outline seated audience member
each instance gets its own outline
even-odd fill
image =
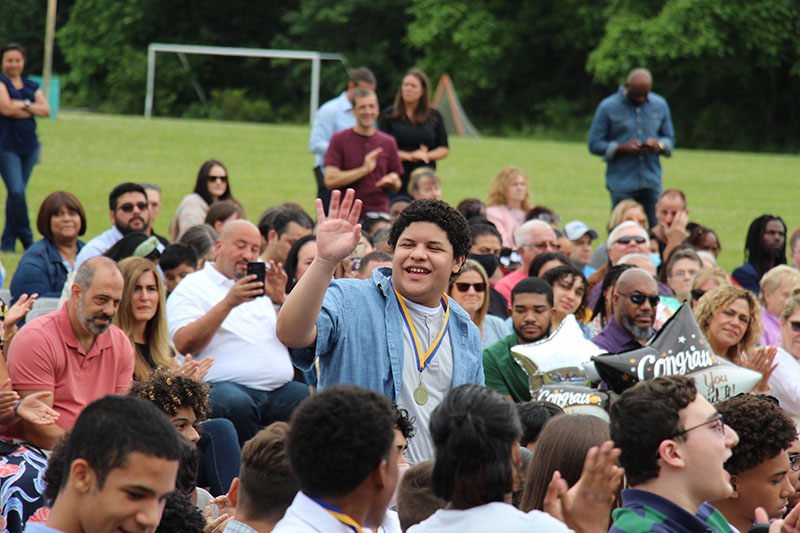
[[[661,193],[655,208],[656,219],[658,223],[651,229],[659,248],[658,252],[665,263],[674,249],[682,245],[687,236],[687,228],[689,211],[686,197],[683,191],[676,189],[667,189]]]
[[[737,433],[725,424],[717,411],[697,390],[693,378],[684,376],[668,376],[638,383],[626,391],[610,407],[610,437],[621,450],[619,463],[624,469],[628,488],[622,491],[622,507],[612,512],[613,524],[609,532],[654,531],[674,532],[697,531],[731,531],[723,515],[706,502],[728,498],[733,491],[729,477],[723,466],[738,441]]]
[[[430,198],[429,199],[441,200],[441,192],[440,181],[434,170],[429,167],[420,167],[411,172],[408,185],[408,190],[414,199]]]
[[[267,236],[275,218],[280,214],[288,210],[288,208],[283,205],[275,205],[268,208],[263,212],[261,214],[256,225],[261,236],[261,244],[260,249],[262,253],[266,247],[267,241]]]
[[[226,222],[233,220],[246,219],[245,212],[239,204],[230,200],[215,202],[209,209],[204,221],[204,223],[214,228],[219,233]]]
[[[730,476],[730,484],[734,490],[725,498],[709,502],[725,517],[729,524],[739,531],[746,531],[756,522],[754,511],[757,507],[763,508],[770,519],[781,518],[787,511],[788,499],[795,491],[789,479],[791,468],[789,449],[798,436],[795,425],[777,404],[774,398],[742,394],[716,404],[716,408],[727,426],[736,432],[739,440],[737,445],[732,448],[732,455],[725,463],[725,469]]]
[[[795,292],[787,301],[780,315],[780,328],[782,339],[773,362],[779,366],[769,379],[769,385],[772,393],[778,400],[784,411],[792,417],[800,429],[800,293]]]
[[[644,346],[654,333],[654,323],[656,310],[659,300],[656,282],[650,274],[639,268],[632,268],[622,273],[617,280],[612,300],[613,315],[605,326],[596,336],[591,339],[596,345],[610,353],[619,353]]]
[[[382,251],[374,251],[367,254],[362,257],[359,265],[358,276],[359,279],[367,279],[371,278],[372,272],[375,268],[391,267],[392,259],[391,255]]]
[[[410,416],[407,410],[395,405],[396,422],[394,432],[394,444],[398,451],[398,478],[400,480],[409,467],[408,463],[403,455],[408,446],[408,442],[413,438],[416,433],[416,428],[414,425],[414,421]],[[396,490],[395,494],[390,502],[389,507],[393,507],[396,502]]]
[[[166,246],[159,259],[159,266],[163,272],[166,295],[169,296],[178,284],[189,274],[197,271],[198,259],[197,254],[194,248],[187,244],[180,243],[177,243]]]
[[[215,242],[219,237],[218,232],[211,227],[205,224],[202,224],[188,228],[178,242],[192,246],[195,250],[198,260],[197,270],[204,268],[206,261],[213,261],[215,256]]]
[[[528,271],[528,277],[540,277],[546,272],[556,267],[568,265],[573,265],[572,261],[563,253],[556,251],[551,252],[547,252],[537,255],[531,262]]]
[[[206,525],[206,520],[203,514],[191,501],[186,495],[176,490],[167,495],[165,499],[163,511],[159,525],[155,530],[155,533],[201,533],[205,531]]]
[[[153,229],[156,220],[162,208],[161,197],[161,185],[145,183],[139,184],[144,188],[147,198],[150,217],[145,233],[150,236],[155,236],[165,248],[170,242],[168,239],[155,233]]]
[[[290,427],[284,422],[275,422],[257,433],[242,449],[240,475],[232,484],[228,496],[231,506],[235,508],[235,518],[226,525],[224,531],[231,533],[244,533],[248,532],[265,533],[272,531],[278,521],[282,518],[296,496],[299,489],[299,485],[290,467],[289,455],[286,444]]]
[[[429,518],[410,528],[409,533],[460,531],[465,533],[489,531],[499,526],[506,533],[537,531],[569,531],[568,526],[579,531],[606,531],[609,522],[603,517],[608,515],[613,499],[613,485],[621,481],[622,471],[614,466],[616,455],[610,442],[604,443],[601,450],[592,449],[586,463],[602,470],[590,489],[583,478],[567,498],[565,481],[554,475],[551,481],[558,489],[558,497],[554,497],[553,487],[549,489],[552,500],[558,500],[554,507],[562,506],[561,513],[549,508],[550,513],[561,514],[567,521],[566,525],[549,514],[539,511],[524,513],[506,502],[519,483],[520,453],[519,440],[522,430],[516,408],[491,389],[474,385],[463,385],[452,390],[436,409],[431,420],[431,430],[436,448],[433,485],[435,495],[449,503],[446,508],[437,511]]]
[[[390,255],[394,252],[388,242],[391,234],[391,227],[387,227],[376,231],[372,238],[373,246],[374,251],[381,251]]]
[[[256,275],[247,275],[247,262],[258,260],[259,240],[258,230],[251,222],[238,220],[227,224],[215,246],[216,262],[205,265],[204,269],[184,279],[167,301],[167,315],[170,334],[176,350],[183,354],[191,353],[198,362],[213,356],[214,361],[205,378],[211,385],[212,418],[229,418],[236,427],[240,443],[244,443],[262,427],[277,420],[286,420],[297,403],[309,393],[302,383],[292,381],[294,372],[287,349],[275,336],[275,311],[273,303],[281,304],[284,296],[285,274],[274,264],[267,271],[266,286],[255,279]]]
[[[606,230],[609,235],[616,226],[626,221],[634,221],[647,230],[649,230],[647,218],[644,212],[644,207],[638,202],[632,199],[625,199],[620,202],[612,209],[606,226]],[[608,240],[601,242],[593,252],[590,266],[598,270],[608,263]]]
[[[303,370],[309,370],[319,357],[320,389],[339,383],[357,384],[378,391],[415,417],[419,431],[405,456],[410,464],[432,458],[433,452],[427,429],[430,414],[449,389],[463,383],[483,383],[483,370],[480,356],[480,333],[462,308],[445,295],[450,277],[458,273],[469,249],[470,239],[468,227],[462,216],[445,202],[433,200],[416,200],[404,210],[392,227],[390,242],[394,249],[390,280],[384,269],[375,269],[370,280],[330,280],[338,264],[356,248],[360,233],[358,224],[360,204],[348,190],[340,206],[340,193],[333,191],[329,217],[318,208],[317,257],[279,310],[277,337],[289,347],[309,349],[292,352],[294,364]],[[370,353],[373,365],[352,365],[353,353]]]
[[[590,302],[595,299],[599,290],[597,286],[609,268],[620,263],[623,257],[635,254],[639,254],[649,257],[650,251],[650,242],[647,230],[636,222],[632,221],[624,221],[612,229],[606,242],[609,261],[588,278],[591,289]],[[647,265],[646,270],[655,269],[655,265]]]
[[[564,410],[556,404],[546,401],[540,401],[533,400],[526,402],[516,403],[523,430],[519,445],[525,447],[532,452],[535,450],[538,439],[545,424],[552,418],[564,414]]]
[[[709,252],[716,260],[721,250],[721,244],[715,232],[711,229],[696,223],[689,223],[686,228],[689,233],[685,243],[693,247],[698,253],[703,252]]]
[[[791,467],[789,474],[789,478],[795,490],[795,491],[788,499],[788,508],[790,513],[795,508],[800,500],[800,437],[791,444],[788,453],[790,459]]]
[[[529,241],[518,242],[516,234],[525,221],[526,212],[531,208],[531,198],[529,190],[527,177],[523,171],[516,167],[510,166],[502,169],[495,177],[489,187],[489,194],[485,211],[485,216],[498,230],[502,237],[502,243],[505,248],[516,249]]]
[[[547,271],[540,277],[551,286],[553,291],[553,317],[551,323],[551,330],[557,329],[565,317],[570,314],[574,315],[586,338],[591,338],[591,329],[583,323],[587,318],[588,283],[582,272],[573,265],[563,265]]]
[[[586,277],[590,276],[596,269],[590,266],[592,251],[592,241],[598,238],[597,231],[589,227],[584,223],[578,220],[567,223],[564,227],[564,233],[566,237],[571,243],[570,259],[578,263]]]
[[[312,234],[303,237],[299,239],[294,243],[289,251],[284,267],[287,277],[286,294],[290,293],[296,284],[309,268],[316,254],[317,249],[316,244],[316,236]]]
[[[790,244],[790,257],[792,265],[793,266],[798,269],[800,269],[800,227],[792,233],[789,244]]]
[[[674,294],[677,304],[674,309],[678,308],[682,302],[690,300],[691,296],[691,287],[694,278],[703,266],[702,262],[696,252],[692,249],[688,247],[679,248],[674,248],[667,260],[665,268],[663,270],[663,277],[662,281],[665,281]]]
[[[11,280],[10,288],[12,305],[24,294],[36,294],[44,298],[56,298],[60,297],[67,275],[74,271],[76,256],[85,244],[78,237],[84,235],[86,228],[86,217],[82,204],[73,194],[65,191],[57,191],[48,195],[41,204],[37,218],[37,229],[43,238],[28,248],[23,255]]]
[[[717,268],[717,263],[716,259],[711,252],[701,250],[697,252],[698,256],[700,259],[704,268]]]
[[[429,517],[438,510],[444,508],[447,502],[434,494],[433,481],[434,461],[423,461],[407,470],[399,479],[397,494],[397,512],[401,528],[404,533],[412,526],[421,522]]]
[[[524,490],[519,508],[523,511],[544,510],[544,502],[548,487],[556,471],[560,473],[561,478],[571,487],[579,480],[586,455],[592,447],[598,447],[604,442],[609,440],[609,425],[607,421],[592,415],[575,414],[567,416],[558,416],[548,421],[544,426],[536,442],[535,457],[535,468],[529,468],[524,479]]]
[[[728,275],[722,268],[709,268],[705,267],[699,270],[692,283],[691,292],[691,303],[693,310],[698,301],[704,294],[712,289],[721,285],[731,285]]]
[[[448,295],[470,314],[470,319],[479,329],[481,333],[481,347],[485,348],[500,340],[508,335],[509,329],[503,319],[487,314],[490,302],[488,290],[489,286],[488,276],[483,268],[478,262],[467,258],[457,277],[451,278]]]
[[[371,239],[361,230],[359,242],[354,250],[338,264],[334,275],[334,279],[349,278],[359,278],[360,266],[361,258],[370,253],[374,250]]]
[[[497,316],[503,319],[507,319],[508,302],[502,294],[492,286],[504,276],[500,266],[499,255],[501,251],[501,236],[495,227],[488,223],[470,224],[470,231],[472,238],[469,258],[478,261],[486,272],[490,283],[489,290],[489,305],[488,314]]]
[[[208,386],[194,378],[161,369],[150,373],[146,378],[132,382],[129,394],[153,402],[168,416],[175,427],[199,453],[199,472],[196,464],[194,468],[195,474],[199,474],[201,486],[209,486],[214,495],[224,494],[228,489],[239,472],[239,459],[241,452],[233,425],[228,419],[206,419],[209,409],[209,393]]]
[[[377,231],[386,228],[390,228],[392,223],[390,215],[383,213],[372,213],[367,215],[362,222],[362,230],[371,237],[373,237]]]
[[[526,278],[518,283],[513,290],[510,311],[514,332],[501,340],[483,350],[483,365],[486,386],[496,391],[514,402],[525,402],[531,400],[531,383],[528,375],[515,361],[511,351],[512,346],[531,343],[547,338],[550,332],[553,301],[553,291],[549,284],[538,278]]]
[[[786,265],[778,265],[765,273],[760,282],[761,295],[760,293],[762,331],[759,341],[760,346],[779,346],[781,342],[781,333],[779,316],[783,310],[788,299],[795,290],[800,287],[800,272],[794,268]]]
[[[654,327],[659,330],[665,322],[672,316],[679,306],[678,300],[674,297],[672,289],[667,285],[659,281],[656,277],[656,268],[650,257],[641,253],[632,253],[626,255],[619,259],[617,265],[629,265],[643,270],[653,277],[656,282],[659,295],[659,301],[655,309],[655,314]],[[595,292],[599,288],[595,286]]]
[[[191,227],[202,224],[205,219],[211,205],[220,200],[234,200],[228,179],[228,173],[225,167],[221,162],[212,159],[204,162],[200,167],[197,177],[194,191],[182,199],[170,224],[170,242],[183,242],[181,239],[184,233]]]
[[[486,218],[486,205],[480,200],[476,198],[465,198],[459,202],[456,208],[464,217],[469,222],[473,217]]]
[[[622,264],[609,268],[603,279],[602,284],[598,283],[601,289],[597,291],[597,297],[596,301],[592,302],[592,294],[590,293],[588,305],[592,307],[592,320],[590,324],[594,336],[606,326],[613,315],[613,296],[615,292],[616,284],[618,277],[625,271],[633,267],[629,265]]]
[[[393,196],[390,201],[389,214],[393,224],[399,216],[399,215],[414,199],[408,195],[400,193]]]
[[[525,220],[540,220],[549,224],[554,231],[558,232],[558,227],[560,224],[562,219],[560,215],[556,214],[551,208],[543,205],[536,205],[526,212]]]
[[[118,262],[128,257],[139,257],[148,259],[157,264],[160,258],[160,243],[156,237],[152,236],[148,236],[143,232],[135,231],[126,235],[118,241],[102,255]]]
[[[758,296],[760,292],[759,282],[762,276],[769,270],[777,265],[786,264],[785,248],[786,240],[786,226],[781,217],[765,214],[753,220],[749,227],[745,244],[745,263],[733,271],[732,278],[742,287],[753,292]]]
[[[181,439],[165,416],[150,402],[128,396],[109,396],[91,403],[80,414],[67,438],[61,442],[51,457],[44,479],[47,485],[46,495],[53,505],[45,523],[29,523],[24,531],[38,533],[66,532],[154,531],[160,522],[165,498],[174,490],[181,456]]]
[[[303,212],[288,209],[277,214],[270,225],[266,235],[264,235],[266,246],[260,256],[263,261],[267,263],[271,261],[277,264],[286,264],[288,254],[293,244],[301,238],[311,234],[314,226],[310,217]]]
[[[112,223],[112,227],[89,241],[81,250],[75,258],[75,269],[90,258],[102,255],[127,234],[136,231],[144,232],[148,225],[150,216],[148,200],[144,189],[136,183],[126,182],[115,187],[109,195],[109,215]],[[164,248],[159,241],[159,251]]]
[[[287,532],[339,532],[360,531],[362,527],[378,528],[383,522],[387,506],[395,490],[398,478],[398,449],[394,446],[395,412],[388,400],[374,391],[350,386],[334,386],[306,399],[292,415],[286,447],[290,465],[300,489],[283,517],[272,530],[276,533]],[[331,200],[332,212],[338,199],[334,195]]]
[[[8,363],[12,384],[22,397],[46,391],[53,394],[46,401],[61,416],[54,422],[42,426],[23,421],[23,435],[26,440],[42,448],[52,449],[57,440],[73,426],[81,410],[91,402],[106,395],[126,391],[133,376],[134,360],[131,342],[122,330],[111,324],[123,294],[123,278],[116,263],[105,257],[96,257],[78,267],[68,302],[61,308],[28,323],[16,336],[8,353]]]

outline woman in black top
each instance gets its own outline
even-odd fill
[[[397,142],[399,155],[403,163],[404,173],[402,177],[402,187],[398,194],[407,194],[407,188],[410,175],[413,170],[424,165],[436,169],[436,161],[447,157],[449,151],[447,135],[441,114],[429,105],[429,84],[427,76],[420,70],[411,70],[405,75],[393,105],[383,110],[379,122],[379,129],[393,136]]]

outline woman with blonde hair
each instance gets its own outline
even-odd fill
[[[761,316],[763,330],[759,340],[759,345],[780,346],[781,339],[780,315],[787,301],[795,289],[800,287],[800,271],[788,265],[779,265],[767,271],[761,279],[759,284],[761,291],[759,298],[762,305]]]
[[[800,290],[795,290],[787,300],[783,309],[780,314],[780,325],[782,337],[781,343],[774,361],[780,366],[780,371],[773,374],[769,382],[774,396],[779,400],[781,408],[792,417],[796,424],[800,429]]]
[[[714,354],[736,365],[745,367],[761,373],[763,378],[752,392],[769,392],[768,380],[774,369],[773,362],[776,352],[776,347],[754,348],[761,331],[760,306],[754,294],[748,290],[731,285],[721,285],[705,293],[699,300],[693,311],[696,320]]]
[[[487,219],[495,225],[502,237],[502,245],[508,248],[515,249],[514,234],[519,227],[525,222],[526,213],[531,207],[531,198],[526,174],[520,168],[509,166],[502,169],[495,177],[489,187],[489,194],[487,202],[486,215]]]
[[[471,319],[479,329],[481,333],[481,347],[485,348],[509,335],[511,331],[502,319],[496,316],[487,314],[489,306],[489,281],[485,269],[475,260],[467,259],[462,267],[458,277],[451,278],[448,295],[469,313]]]
[[[648,221],[643,206],[638,202],[632,199],[626,199],[619,202],[610,213],[606,228],[609,235],[611,234],[612,230],[622,223],[628,221],[633,221],[637,223],[647,231],[649,230]],[[597,271],[603,269],[601,275],[597,277],[593,276],[589,281],[591,286],[595,285],[598,279],[602,279],[605,274],[609,260],[607,243],[603,241],[595,248],[589,265]],[[659,265],[655,265],[657,269]]]
[[[693,309],[701,297],[707,292],[716,287],[723,285],[732,285],[726,272],[722,269],[717,267],[713,268],[704,267],[699,270],[692,282],[690,294],[691,298],[690,302]]]

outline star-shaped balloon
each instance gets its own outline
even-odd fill
[[[688,304],[684,303],[648,344],[640,348],[617,354],[598,355],[592,358],[597,372],[613,391],[619,393],[638,382],[669,375],[686,375],[694,378],[699,392],[712,403],[726,399],[740,393],[750,391],[761,379],[760,373],[735,365],[715,355],[697,323]]]
[[[592,376],[587,377],[584,365],[590,363],[592,356],[603,353],[602,349],[584,337],[583,332],[574,315],[570,314],[565,317],[557,329],[546,339],[534,343],[514,346],[510,349],[515,362],[528,374],[531,393],[545,383],[560,382],[587,383]]]

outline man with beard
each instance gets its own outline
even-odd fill
[[[77,256],[75,262],[76,268],[89,259],[103,254],[126,235],[134,231],[147,232],[150,221],[149,201],[144,188],[136,183],[127,182],[114,187],[109,196],[109,215],[112,223],[112,227],[86,243]],[[163,244],[159,244],[159,251],[163,250]]]
[[[282,304],[287,276],[272,261],[266,269],[266,286],[256,279],[256,274],[247,275],[248,262],[258,261],[261,235],[255,225],[245,220],[227,222],[215,246],[216,263],[207,262],[204,268],[185,277],[171,294],[167,302],[167,315],[170,335],[176,350],[183,354],[192,354],[195,360],[213,357],[214,361],[205,377],[211,387],[211,418],[227,417],[236,428],[241,446],[263,427],[273,422],[287,420],[295,406],[308,395],[308,388],[302,383],[293,381],[294,371],[287,349],[275,335],[276,313],[273,304]]]
[[[732,276],[740,286],[751,291],[756,295],[760,294],[759,281],[766,272],[777,265],[786,264],[785,248],[786,240],[786,227],[784,222],[780,217],[769,214],[764,214],[753,221],[748,230],[745,246],[745,263],[733,271]]]
[[[44,449],[52,449],[57,440],[73,426],[82,409],[91,402],[106,395],[125,392],[133,376],[133,352],[131,343],[126,334],[112,323],[122,297],[124,281],[116,263],[106,257],[96,257],[85,262],[77,269],[69,300],[62,308],[29,322],[15,337],[8,354],[8,366],[13,388],[23,397],[46,390],[53,395],[43,400],[61,415],[56,422],[45,425],[35,425],[22,421],[22,438]]]
[[[531,400],[529,379],[526,373],[515,361],[510,349],[519,344],[532,343],[546,338],[550,331],[553,302],[553,294],[551,286],[540,278],[530,277],[518,282],[511,291],[511,305],[509,310],[515,332],[483,350],[483,360],[485,384],[514,402],[523,402]]]
[[[624,272],[618,279],[612,302],[613,316],[605,327],[591,341],[609,353],[619,353],[638,348],[646,344],[654,332],[655,309],[659,301],[658,287],[653,277],[645,271],[639,268],[633,268]]]

